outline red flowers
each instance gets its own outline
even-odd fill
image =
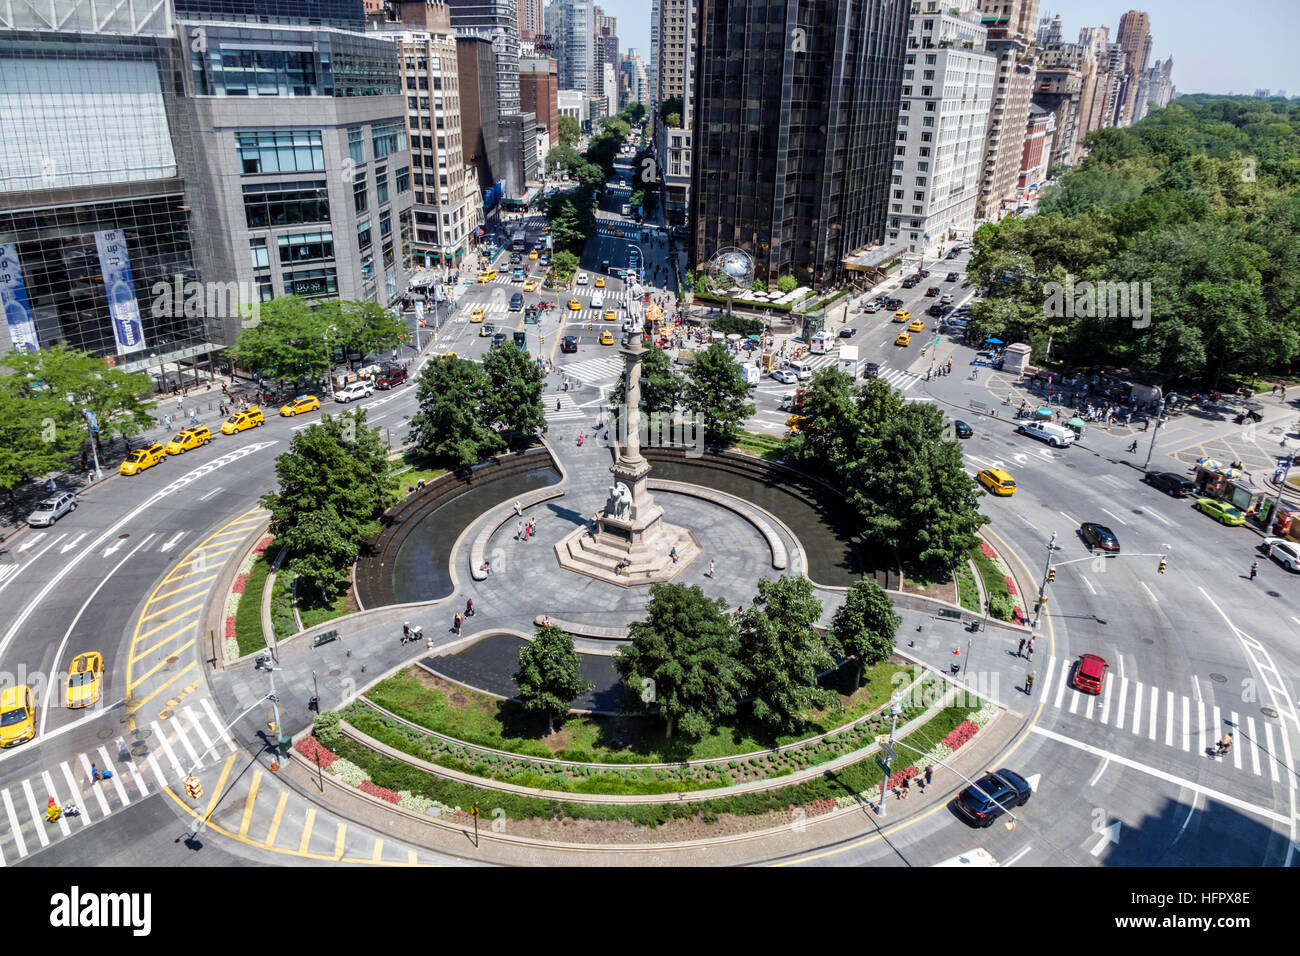
[[[968,720],[964,721],[955,728],[943,739],[942,744],[950,749],[955,751],[972,738],[979,729],[976,724]]]
[[[235,621],[235,617],[232,615],[226,618],[225,629],[225,637],[227,640],[236,638]]]
[[[1008,575],[1004,575],[1005,580],[1008,591],[1012,596],[1018,595],[1017,589],[1014,581],[1012,577]]]
[[[271,543],[274,540],[272,536],[265,536],[258,543],[253,550],[253,553],[259,555],[263,553]]]
[[[250,574],[246,573],[242,573],[237,576],[232,586],[232,592],[238,594],[244,593]]]
[[[323,746],[311,735],[307,735],[297,741],[293,747],[313,765],[319,762],[320,767],[327,768],[338,759],[337,755]],[[385,794],[392,791],[384,791]]]
[[[398,793],[385,788],[379,787],[369,780],[363,780],[359,786],[360,790],[371,795],[395,804],[399,803],[401,798]]]
[[[888,789],[893,789],[902,785],[903,781],[917,776],[919,772],[915,766],[909,766],[890,775],[887,786]]]
[[[835,800],[831,798],[822,798],[810,802],[803,805],[808,815],[820,815],[831,811],[835,809],[837,805]]]
[[[998,555],[986,541],[981,541],[980,547],[983,555],[991,560],[997,560]]]

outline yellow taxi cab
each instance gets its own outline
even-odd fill
[[[29,685],[15,685],[0,691],[0,747],[7,748],[35,737],[34,717],[35,713],[33,695]]]
[[[896,311],[893,317],[893,321],[899,323],[910,321],[910,312],[901,308],[900,310]]]
[[[920,332],[924,330],[925,324],[924,319],[917,318],[910,323],[908,328],[910,332]]]
[[[475,306],[471,311],[469,322],[473,323],[480,323],[484,321],[485,310],[483,306]]]
[[[321,409],[320,399],[313,395],[301,395],[280,407],[281,416],[290,417],[306,412]]]
[[[788,418],[786,422],[786,427],[793,433],[798,433],[801,427],[806,421],[806,416],[795,415]]]
[[[910,334],[907,332],[902,332],[896,337],[894,344],[897,346],[906,346],[910,345]]]
[[[102,655],[97,652],[87,652],[74,657],[69,669],[68,685],[66,691],[66,706],[70,709],[83,708],[98,701],[100,697],[100,681],[103,666]]]
[[[490,282],[496,278],[498,273],[495,269],[490,269],[479,274],[477,278],[478,283],[482,284]]]
[[[579,301],[575,299],[569,299],[568,302],[568,309],[572,311],[578,311],[581,307]]]
[[[992,494],[1002,496],[1012,496],[1016,490],[1016,483],[1010,474],[1000,469],[985,469],[977,472],[977,481]]]
[[[603,314],[603,319],[606,321],[617,321],[617,316],[614,310],[605,310]]]
[[[606,284],[603,276],[596,276],[594,283],[595,288],[604,288]]]
[[[120,475],[132,476],[165,460],[166,456],[166,450],[164,445],[159,442],[148,447],[134,451],[122,462],[119,468]]]
[[[534,249],[529,252],[528,257],[530,261],[536,261],[539,257],[538,251]]]
[[[440,361],[457,358],[457,352],[449,352],[436,356]]]
[[[608,330],[603,330],[600,335],[600,345],[614,345],[614,335]]]
[[[523,289],[524,292],[535,292],[537,288],[537,280],[530,279],[524,282]]]
[[[264,424],[264,414],[260,407],[251,406],[241,411],[236,413],[228,418],[221,427],[221,432],[226,435],[230,435]]]
[[[211,430],[206,426],[196,426],[183,429],[166,445],[165,450],[168,455],[180,455],[191,449],[205,445],[211,438]]]

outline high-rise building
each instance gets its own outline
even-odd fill
[[[521,110],[535,115],[537,124],[546,128],[547,132],[546,152],[558,145],[558,107],[557,103],[558,81],[558,67],[555,59],[538,57],[520,60],[520,90]]]
[[[1133,122],[1140,78],[1145,75],[1151,50],[1150,23],[1148,13],[1131,10],[1121,15],[1117,36],[1117,42],[1126,55],[1124,94],[1116,122],[1116,126],[1127,126]]]
[[[784,0],[700,0],[695,89],[694,148],[691,191],[691,249],[696,263],[706,262],[723,249],[738,248],[753,257],[757,278],[770,283],[786,273],[819,287],[839,282],[849,254],[884,240],[909,6],[900,0],[815,0],[798,8],[799,22],[787,20],[796,10]]]
[[[1047,147],[1050,164],[1068,165],[1073,163],[1080,131],[1081,108],[1084,84],[1085,52],[1081,45],[1053,42],[1041,49],[1037,64],[1032,103],[1053,116],[1054,135]]]
[[[619,65],[619,56],[616,18],[605,15],[598,5],[593,10],[593,67],[602,84],[598,94],[607,101],[605,115],[612,115],[617,112],[617,80],[615,77],[613,90],[608,89],[604,68],[607,64],[617,72]]]
[[[1063,25],[1060,13],[1049,16],[1045,14],[1039,21],[1036,36],[1036,40],[1040,46],[1059,44],[1063,42]]]
[[[903,68],[902,95],[894,150],[887,238],[923,255],[950,237],[971,235],[997,59],[984,50],[987,32],[979,22],[973,0],[926,0],[913,4]]]
[[[693,129],[697,44],[698,0],[657,0],[658,18],[652,23],[652,38],[659,37],[656,80],[657,93],[652,107],[656,164],[662,178],[660,201],[668,223],[684,224],[689,206],[692,177]],[[680,99],[681,109],[665,115],[661,108],[666,101]],[[676,118],[674,123],[667,122],[668,115]]]
[[[649,109],[651,103],[656,109],[661,99],[658,88],[658,73],[660,38],[660,28],[659,24],[661,0],[652,0],[651,9],[650,34],[650,59],[647,65],[647,76],[650,83],[650,101],[647,105]]]
[[[987,49],[998,57],[996,80],[985,148],[980,190],[976,215],[984,219],[994,219],[1003,207],[1015,198],[1025,131],[1033,89],[1034,53],[1029,43],[1037,16],[1038,0],[1004,0],[980,3],[981,21],[988,30]]]
[[[225,239],[206,216],[194,170],[196,143],[181,77],[189,61],[163,6],[149,8],[73,6],[13,5],[0,12],[0,227],[0,303],[6,321],[0,325],[0,352],[43,350],[61,342],[101,357],[119,368],[149,374],[159,388],[179,378],[193,384],[199,365],[210,370],[213,353],[234,340],[240,307],[262,298],[257,286],[236,287],[231,272],[198,272],[199,262],[212,263],[211,242]],[[186,308],[171,292],[188,297],[196,279],[208,280],[220,296],[203,295],[203,309]],[[220,144],[225,175],[240,178],[235,135],[229,133]],[[249,248],[245,240],[242,263],[248,265]]]
[[[628,94],[628,102],[641,103],[649,110],[650,104],[650,93],[649,82],[645,64],[636,49],[629,49],[621,62],[621,69],[627,81]]]
[[[1029,190],[1045,180],[1050,163],[1050,147],[1053,137],[1054,115],[1036,104],[1031,103],[1023,144],[1021,162],[1018,178],[1018,190]]]
[[[555,46],[560,90],[580,90],[589,96],[596,94],[598,85],[594,72],[594,36],[592,26],[591,0],[552,0],[547,9],[548,31]]]
[[[332,27],[359,32],[365,30],[366,6],[359,0],[268,0],[173,0],[176,18],[182,20],[279,24]]]
[[[543,12],[543,0],[518,0],[518,31],[521,42],[525,41],[533,42],[538,35],[544,33]]]

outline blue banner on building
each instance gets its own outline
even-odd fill
[[[0,301],[9,330],[10,338],[14,349],[23,352],[33,352],[40,349],[27,295],[16,243],[0,243]]]
[[[118,355],[128,354],[145,348],[141,314],[135,293],[125,238],[123,230],[99,230],[95,235]]]

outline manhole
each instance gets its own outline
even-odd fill
[[[144,741],[137,741],[130,746],[130,752],[135,756],[146,756],[149,752],[149,747]]]
[[[1224,675],[1216,673],[1211,673],[1209,676],[1212,681],[1219,683],[1226,683],[1228,679]]]
[[[342,673],[340,669],[333,669],[329,671],[329,676],[338,676]]]
[[[177,662],[178,656],[174,655],[166,658],[166,663],[170,663],[169,664]]]
[[[147,728],[137,728],[130,733],[138,739],[143,740],[153,735],[152,729],[145,727]]]
[[[1265,716],[1272,718],[1277,718],[1279,715],[1277,711],[1270,707],[1261,707],[1260,712]]]
[[[1068,468],[1076,468],[1077,466],[1076,464],[1071,462],[1067,462],[1064,466]]]
[[[118,536],[119,539],[125,539],[130,537],[129,533],[123,533]]]
[[[1147,645],[1150,645],[1155,643],[1153,639],[1147,638],[1143,638],[1141,642]]]
[[[1018,443],[1010,441],[1004,441],[1005,444],[1010,447],[1017,447]]]
[[[1267,595],[1278,599],[1282,595],[1278,592],[1273,590],[1265,591]]]
[[[1132,513],[1136,515],[1144,515],[1144,510],[1136,508],[1132,509]]]
[[[98,739],[103,740],[108,739],[114,735],[113,730],[105,728],[98,731],[96,735]]]

